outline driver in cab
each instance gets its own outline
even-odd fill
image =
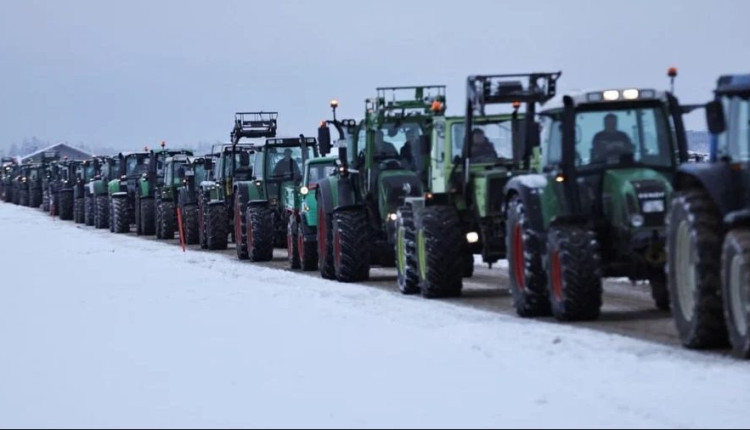
[[[591,162],[605,162],[612,157],[618,157],[623,155],[634,154],[635,148],[629,136],[618,129],[618,117],[614,114],[610,113],[604,117],[604,129],[595,135],[592,142],[591,157]]]

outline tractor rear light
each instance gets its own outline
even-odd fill
[[[466,235],[467,242],[471,244],[475,244],[479,242],[479,234],[476,232],[471,232]]]

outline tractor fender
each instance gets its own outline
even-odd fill
[[[750,226],[750,209],[744,209],[731,212],[725,216],[724,220],[727,225],[731,228],[738,227],[746,227]]]
[[[322,206],[326,213],[332,213],[340,208],[364,207],[356,188],[356,178],[353,176],[341,177],[329,177],[319,182],[317,192],[318,204]]]
[[[693,188],[702,188],[707,192],[723,216],[742,207],[741,203],[742,193],[737,186],[742,180],[737,172],[733,172],[728,164],[723,162],[717,163],[690,163],[682,165],[679,169],[675,177],[675,190],[678,191]]]
[[[542,191],[547,185],[547,178],[542,175],[532,174],[515,177],[510,180],[506,186],[504,191],[505,197],[503,204],[503,214],[507,213],[509,203],[515,196],[519,196],[523,204],[526,211],[526,215],[531,224],[532,228],[536,231],[545,231],[545,226],[543,216],[543,209],[541,199]]]
[[[111,197],[114,198],[126,198],[127,196],[127,192],[114,192],[116,193],[112,193]]]

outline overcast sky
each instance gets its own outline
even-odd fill
[[[339,97],[343,116],[363,117],[363,101],[378,85],[447,84],[449,112],[457,113],[463,110],[465,78],[468,74],[563,70],[560,89],[633,86],[667,88],[666,68],[673,65],[681,69],[676,92],[683,102],[706,102],[719,73],[750,72],[750,2],[742,0],[516,1],[381,0],[370,2],[348,0],[254,1],[59,1],[0,0],[0,147],[32,137],[135,149],[164,139],[174,145],[228,139],[235,110],[279,110],[280,129],[288,134],[313,133],[318,122],[328,116],[327,100]],[[701,116],[690,119],[690,128],[702,128]]]

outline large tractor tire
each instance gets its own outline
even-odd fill
[[[335,276],[339,282],[352,283],[366,281],[369,277],[370,263],[371,259],[370,252],[370,242],[369,227],[366,213],[361,210],[348,210],[334,213],[332,225],[333,253]]]
[[[305,240],[305,233],[304,220],[298,223],[298,231],[297,235],[298,247],[297,247],[301,269],[304,271],[314,271],[318,269],[318,245],[316,240]]]
[[[74,200],[72,192],[60,192],[58,213],[60,220],[67,221],[72,221],[74,218]]]
[[[201,249],[208,249],[207,230],[208,211],[208,207],[207,200],[205,196],[201,196],[198,208],[199,242]]]
[[[398,287],[401,293],[409,295],[420,293],[419,282],[418,264],[416,252],[416,234],[413,215],[411,207],[405,206],[399,209],[397,213],[395,247],[395,251]]]
[[[750,358],[750,229],[735,229],[728,233],[724,242],[722,264],[722,282],[723,288],[722,293],[726,324],[734,355],[744,359]]]
[[[113,198],[111,202],[112,209],[111,214],[111,232],[118,234],[130,233],[130,217],[128,209],[128,203],[126,198]]]
[[[37,190],[33,190],[35,191],[31,191],[29,198],[29,205],[31,208],[38,209],[40,208],[42,198],[41,191]]]
[[[185,241],[187,245],[195,245],[200,243],[199,230],[199,218],[198,207],[194,205],[182,207],[182,212],[183,232],[185,236]]]
[[[228,247],[228,216],[224,204],[216,204],[212,205],[208,205],[206,212],[206,227],[205,238],[208,250],[226,250]]]
[[[89,195],[87,194],[84,198],[84,222],[86,226],[95,226],[95,204],[93,195]]]
[[[598,244],[594,233],[581,226],[561,226],[554,227],[549,231],[546,251],[543,263],[547,274],[547,290],[553,314],[558,321],[588,321],[597,319],[600,315],[602,303],[602,281],[601,260]]]
[[[139,208],[139,215],[137,229],[137,234],[145,236],[154,236],[156,233],[156,211],[154,198],[141,198],[138,206]]]
[[[336,279],[334,263],[333,248],[333,235],[332,216],[326,212],[319,198],[317,203],[318,211],[318,229],[317,233],[318,239],[318,264],[321,277],[325,279]]]
[[[248,243],[248,252],[250,260],[254,262],[264,262],[273,260],[274,240],[274,234],[273,213],[271,209],[263,205],[248,206],[246,215]]]
[[[49,192],[46,188],[42,193],[42,203],[41,208],[43,212],[48,213],[50,212],[50,196]]]
[[[173,202],[169,201],[165,201],[160,199],[158,203],[156,220],[157,218],[157,230],[158,233],[157,238],[163,240],[171,240],[175,238],[176,221],[175,218],[175,210]]]
[[[108,196],[102,195],[100,196],[96,196],[94,200],[95,209],[94,216],[94,227],[97,229],[104,229],[109,228],[110,224],[110,209],[109,200]]]
[[[465,261],[457,251],[465,248],[464,237],[461,230],[459,217],[454,207],[448,206],[431,206],[423,209],[421,215],[422,227],[417,233],[417,251],[420,280],[420,290],[424,298],[456,297],[461,295],[463,285],[462,284]]]
[[[10,203],[13,202],[13,190],[12,186],[6,186],[5,192],[4,195],[4,200],[6,203]]]
[[[28,207],[29,203],[29,192],[26,190],[21,190],[19,193],[19,199],[18,205],[25,207]]]
[[[721,293],[721,250],[724,233],[721,217],[718,210],[706,192],[702,190],[691,190],[677,193],[673,197],[667,219],[667,276],[670,295],[673,303],[672,312],[680,338],[684,346],[694,349],[703,349],[726,346],[728,342],[728,335],[724,317]]]
[[[287,251],[289,264],[291,269],[300,269],[301,266],[299,249],[300,243],[298,236],[299,232],[297,216],[293,214],[288,217],[287,228]]]
[[[534,231],[526,215],[526,209],[520,196],[514,196],[511,200],[508,207],[506,229],[506,245],[509,267],[510,287],[516,312],[520,316],[525,318],[551,315],[551,309],[547,291],[547,277],[542,264],[543,244],[541,240],[541,233]]]
[[[234,216],[234,233],[236,253],[239,260],[245,260],[249,259],[248,242],[248,224],[246,215],[247,209],[247,203],[241,192],[237,191],[235,195]]]
[[[74,222],[77,224],[85,224],[85,202],[83,198],[76,198],[74,201]]]

